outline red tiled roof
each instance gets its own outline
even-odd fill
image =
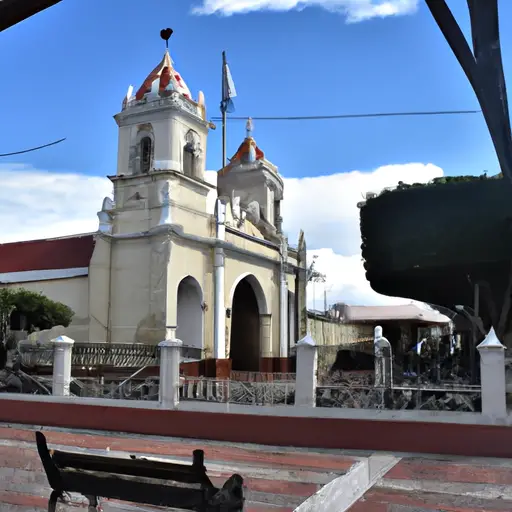
[[[26,271],[67,269],[89,267],[90,262],[94,248],[94,237],[90,234],[69,237],[28,241],[0,244],[0,273],[6,273]]]

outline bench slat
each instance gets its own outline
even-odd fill
[[[174,481],[192,484],[196,483],[209,487],[214,487],[207,475],[204,466],[200,468],[192,465],[174,464],[156,461],[150,461],[142,459],[134,459],[111,458],[103,456],[88,455],[57,451],[54,451],[52,456],[53,462],[61,469],[70,468],[111,473],[115,474],[126,475]]]
[[[104,498],[114,499],[148,505],[172,507],[193,510],[201,506],[215,494],[215,489],[204,490],[169,486],[144,482],[131,481],[127,482],[113,476],[101,476],[84,473],[73,473],[62,473],[63,482],[67,492],[81,494],[85,496],[100,496]]]

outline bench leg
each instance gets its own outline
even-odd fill
[[[101,512],[102,510],[101,506],[100,505],[98,497],[94,496],[86,496],[89,502],[88,508],[88,512]]]
[[[48,512],[56,512],[56,508],[59,497],[60,499],[61,494],[58,492],[54,490],[52,492],[48,502]]]

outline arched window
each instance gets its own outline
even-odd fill
[[[195,160],[193,147],[189,144],[184,145],[183,162],[183,166],[184,174],[188,176],[193,177],[194,167],[194,160]]]
[[[140,146],[140,151],[141,173],[148,173],[151,169],[152,144],[151,138],[147,136],[141,139]]]

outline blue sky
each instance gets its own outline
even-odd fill
[[[226,50],[237,91],[235,116],[302,116],[405,111],[462,110],[479,109],[476,98],[456,60],[422,0],[163,0],[63,0],[60,4],[0,34],[1,97],[0,154],[67,137],[64,143],[44,150],[0,160],[0,216],[3,220],[0,241],[75,233],[97,229],[96,213],[111,184],[103,177],[116,173],[117,127],[112,116],[118,112],[130,83],[137,88],[162,57],[164,46],[158,32],[169,25],[175,31],[169,46],[176,66],[196,98],[199,90],[204,91],[209,117],[219,116],[222,50]],[[305,229],[311,255],[319,254],[318,269],[326,272],[333,299],[355,303],[381,303],[386,301],[368,288],[361,262],[357,204],[364,192],[406,181],[425,181],[440,175],[499,173],[496,157],[482,115],[288,122],[255,122],[255,139],[285,178],[284,223],[293,243],[300,227]],[[512,17],[512,1],[501,0],[502,44],[506,77],[512,91],[512,32],[505,22]],[[221,132],[219,124],[208,140],[207,168],[213,170],[221,167]],[[228,154],[233,154],[245,134],[244,122],[234,121],[228,125]],[[402,15],[346,20],[369,12],[383,2],[388,9],[402,9]],[[466,1],[450,0],[449,4],[467,35],[468,21]],[[241,6],[251,6],[251,12],[239,13]],[[213,14],[193,14],[194,8]],[[222,7],[233,15],[223,16]]]
[[[276,116],[397,111],[470,109],[479,108],[473,92],[422,1],[416,14],[346,24],[344,16],[316,7],[286,12],[255,12],[246,14],[199,16],[190,13],[200,2],[149,0],[98,0],[67,1],[6,31],[0,37],[2,75],[10,78],[0,83],[3,101],[0,131],[0,153],[63,137],[69,139],[59,147],[11,159],[49,170],[81,172],[102,175],[115,173],[117,134],[112,115],[118,111],[129,83],[137,87],[160,58],[164,48],[158,30],[169,25],[175,30],[170,47],[176,65],[195,95],[200,88],[205,92],[209,116],[218,116],[221,51],[226,50],[239,96],[236,101],[237,115]],[[416,161],[436,163],[448,174],[495,172],[498,166],[481,115],[451,117],[292,122],[258,122],[255,126],[257,141],[286,177],[321,175],[357,169],[371,169],[383,164]],[[207,167],[214,170],[220,166],[220,130],[210,136]],[[229,123],[229,152],[234,152],[244,133],[243,122]],[[450,2],[456,16],[467,25],[466,3],[459,0]],[[502,31],[506,65],[510,62],[511,31]],[[501,18],[512,17],[512,3],[501,1]]]

